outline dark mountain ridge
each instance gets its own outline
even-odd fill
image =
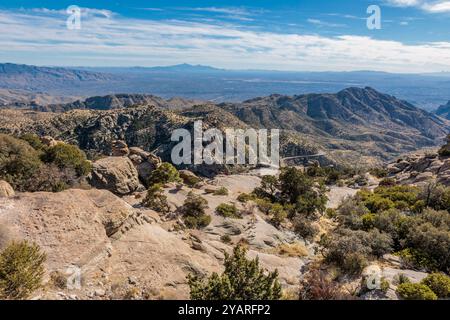
[[[45,106],[33,106],[32,109],[38,111],[63,112],[76,109],[83,110],[87,109],[92,110],[106,110],[121,109],[139,105],[151,105],[167,109],[177,109],[189,107],[203,102],[199,101],[180,98],[165,99],[153,95],[141,94],[113,94],[115,95],[98,96],[90,97],[86,99],[64,104],[53,104]]]
[[[447,101],[449,102],[445,105],[442,105],[438,107],[438,108],[435,112],[435,114],[448,120],[450,120],[450,101]]]

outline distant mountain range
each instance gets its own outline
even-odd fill
[[[409,102],[423,109],[432,110],[445,103],[450,99],[450,74],[394,74],[368,71],[350,72],[289,72],[254,70],[232,70],[220,69],[208,66],[183,64],[173,66],[155,67],[73,67],[69,68],[53,67],[40,67],[7,63],[0,65],[0,89],[20,90],[29,95],[38,93],[58,97],[84,97],[114,95],[125,93],[133,93],[159,96],[166,99],[176,97],[193,100],[207,100],[213,102],[239,102],[260,96],[268,96],[274,93],[291,96],[313,92],[318,93],[337,92],[349,87],[363,88],[369,86]],[[3,103],[17,103],[17,96],[3,96]],[[48,99],[49,104],[55,103]]]
[[[55,67],[40,67],[7,63],[5,64],[0,64],[0,88],[11,89],[20,89],[32,91],[45,91],[45,89],[50,89],[62,87],[67,87],[81,83],[86,82],[92,83],[110,81],[114,79],[112,76],[104,73],[94,72],[89,72],[81,70],[77,70]]]

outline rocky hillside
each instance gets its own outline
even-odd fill
[[[435,114],[446,119],[450,120],[450,101],[445,105],[441,105],[435,112]]]
[[[203,128],[214,127],[223,129],[227,127],[238,128],[248,128],[248,125],[230,113],[213,105],[206,105],[195,107],[179,112],[170,111],[159,107],[144,105],[124,109],[104,110],[75,110],[63,113],[56,113],[15,110],[0,110],[0,118],[5,120],[0,126],[0,131],[20,135],[27,132],[32,132],[42,136],[48,135],[60,140],[76,144],[90,154],[111,154],[111,143],[115,140],[124,140],[130,146],[139,147],[148,151],[155,150],[166,161],[170,160],[171,147],[176,143],[170,141],[173,130],[180,128],[192,130],[194,121],[203,120]],[[281,136],[282,152],[287,155],[308,154],[317,153],[317,147],[296,136],[287,132]]]
[[[127,108],[131,106],[146,105],[151,105],[170,110],[187,108],[202,102],[200,101],[189,100],[180,98],[163,99],[157,96],[141,94],[114,94],[116,95],[99,96],[91,97],[84,100],[78,100],[74,102],[63,104],[54,104],[42,106],[32,106],[33,110],[42,111],[63,112],[77,109],[86,110],[109,110]]]
[[[432,183],[441,184],[445,186],[450,186],[450,135],[446,139],[447,143],[438,150],[437,149],[427,150],[421,152],[417,152],[405,155],[388,165],[388,170],[390,177],[395,179],[396,182],[403,184],[413,184],[418,185]]]
[[[392,96],[383,94],[371,88],[349,88],[334,94],[312,94],[293,96],[272,95],[268,97],[258,98],[246,101],[240,104],[220,104],[219,106],[232,113],[245,122],[254,127],[279,128],[300,133],[331,146],[341,145],[348,149],[355,149],[354,142],[364,149],[370,150],[371,154],[381,157],[385,154],[410,151],[421,147],[435,145],[441,142],[443,138],[450,128],[449,123],[427,112],[417,108],[405,101],[399,100]]]
[[[124,140],[131,146],[137,146],[149,151],[156,149],[162,150],[162,157],[166,158],[172,130],[179,127],[192,128],[192,123],[196,120],[203,120],[206,127],[228,128],[272,128],[281,129],[282,135],[281,151],[283,157],[317,153],[320,149],[326,151],[331,162],[346,163],[376,163],[381,160],[389,160],[401,154],[425,147],[432,147],[440,144],[443,138],[450,130],[449,122],[389,95],[385,95],[372,89],[349,88],[336,94],[313,94],[297,96],[283,96],[277,95],[249,100],[242,103],[227,103],[223,104],[203,103],[197,106],[196,101],[177,99],[166,100],[150,95],[114,95],[90,98],[83,101],[46,107],[40,110],[52,110],[58,112],[46,114],[40,112],[18,111],[13,121],[8,121],[12,110],[4,110],[0,117],[6,120],[0,124],[0,131],[8,133],[34,132],[40,135],[49,135],[59,139],[76,143],[83,149],[109,153],[108,147],[113,140]],[[26,120],[20,121],[20,112]],[[65,110],[73,110],[63,113],[59,112]]]

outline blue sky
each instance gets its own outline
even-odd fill
[[[327,71],[375,70],[394,72],[431,72],[450,71],[450,0],[350,0],[328,1],[321,0],[293,1],[287,0],[269,1],[263,0],[241,1],[202,0],[194,1],[135,1],[84,1],[80,0],[64,1],[9,1],[0,4],[0,61],[41,65],[86,66],[144,66],[167,65],[182,63],[201,64],[233,69],[261,69]],[[369,30],[366,25],[368,5],[378,5],[381,9],[382,24],[380,30]],[[66,23],[68,16],[66,9],[70,5],[76,5],[81,8],[81,30],[67,30]]]

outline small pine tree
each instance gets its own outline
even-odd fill
[[[234,248],[232,256],[225,254],[225,259],[224,263],[225,269],[224,273],[220,277],[217,273],[213,273],[205,282],[196,276],[188,275],[188,281],[190,288],[190,295],[192,300],[276,300],[281,298],[281,287],[278,281],[278,273],[276,269],[274,272],[267,273],[264,269],[259,267],[259,262],[258,258],[251,260],[246,259],[246,249],[238,245]]]
[[[42,157],[43,161],[47,163],[52,163],[56,165],[60,168],[71,168],[75,170],[78,175],[82,176],[86,175],[92,170],[90,162],[87,159],[85,153],[77,147],[78,146],[63,143],[59,143],[55,145],[46,149],[45,153]]]
[[[37,244],[31,244],[26,241],[20,242],[13,242],[3,250],[0,256],[0,299],[27,299],[31,293],[40,287],[44,273],[44,263],[46,259],[46,254],[42,252]]]
[[[171,182],[181,182],[182,180],[180,177],[178,170],[171,164],[169,163],[162,163],[157,169],[153,170],[148,178],[147,182],[149,186],[153,185],[154,184],[165,184]]]
[[[200,196],[193,193],[194,192],[189,192],[185,201],[183,205],[180,209],[183,216],[184,221],[185,225],[189,228],[194,228],[198,229],[206,227],[211,221],[211,216],[207,215],[205,211],[208,207],[208,203],[207,200]]]
[[[234,204],[229,204],[223,203],[216,207],[216,213],[226,218],[233,218],[237,219],[242,218],[241,215],[241,214]]]
[[[155,184],[151,186],[150,186],[147,192],[147,194],[142,203],[144,206],[161,213],[167,213],[171,210],[167,201],[167,197],[164,193],[162,189],[162,185],[160,184]]]

